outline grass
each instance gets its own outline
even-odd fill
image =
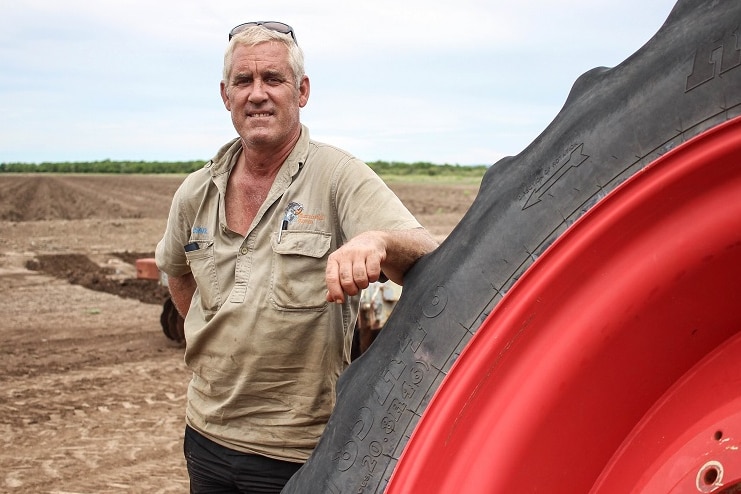
[[[380,177],[387,183],[416,183],[427,184],[477,186],[480,185],[483,175],[479,176],[475,176],[467,175],[463,176],[447,175],[435,175],[413,174],[411,175],[387,174],[380,173]]]

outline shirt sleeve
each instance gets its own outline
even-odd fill
[[[343,234],[344,242],[361,233],[372,230],[385,230],[389,231],[421,228],[420,224],[398,197],[368,165],[357,159],[350,159],[345,165],[338,168],[333,181],[335,199],[337,207],[338,220]]]
[[[165,231],[163,237],[156,246],[155,257],[158,268],[163,272],[171,276],[179,276],[189,273],[190,269],[186,259],[184,247],[189,242],[191,226],[186,214],[183,200],[184,190],[184,184],[178,188],[173,197]]]

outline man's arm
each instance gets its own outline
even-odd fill
[[[189,309],[193,295],[196,289],[196,282],[191,272],[181,276],[168,276],[168,285],[172,300],[176,308],[182,317],[185,318]]]
[[[359,234],[329,256],[326,272],[327,292],[327,302],[344,303],[344,294],[355,295],[380,278],[382,272],[391,280],[402,286],[404,274],[419,258],[435,249],[439,245],[423,227],[414,229],[394,231],[370,231]]]

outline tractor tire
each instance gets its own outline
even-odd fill
[[[741,484],[741,367],[740,360],[741,296],[741,1],[679,0],[656,36],[617,67],[592,69],[577,80],[562,110],[545,131],[518,156],[501,159],[486,172],[478,196],[460,223],[436,251],[422,259],[408,274],[400,301],[374,344],[339,378],[335,410],[314,453],[283,490],[285,494],[505,492],[713,492]]]

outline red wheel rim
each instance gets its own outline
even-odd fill
[[[672,150],[614,190],[567,230],[529,269],[486,319],[436,392],[400,458],[386,490],[387,494],[474,492],[504,493],[515,492],[698,492],[698,477],[707,493],[741,482],[741,365],[734,358],[741,346],[733,336],[741,330],[741,117],[712,129]],[[728,453],[718,460],[722,473],[712,461],[711,450]],[[695,407],[685,406],[690,397],[703,403]]]

